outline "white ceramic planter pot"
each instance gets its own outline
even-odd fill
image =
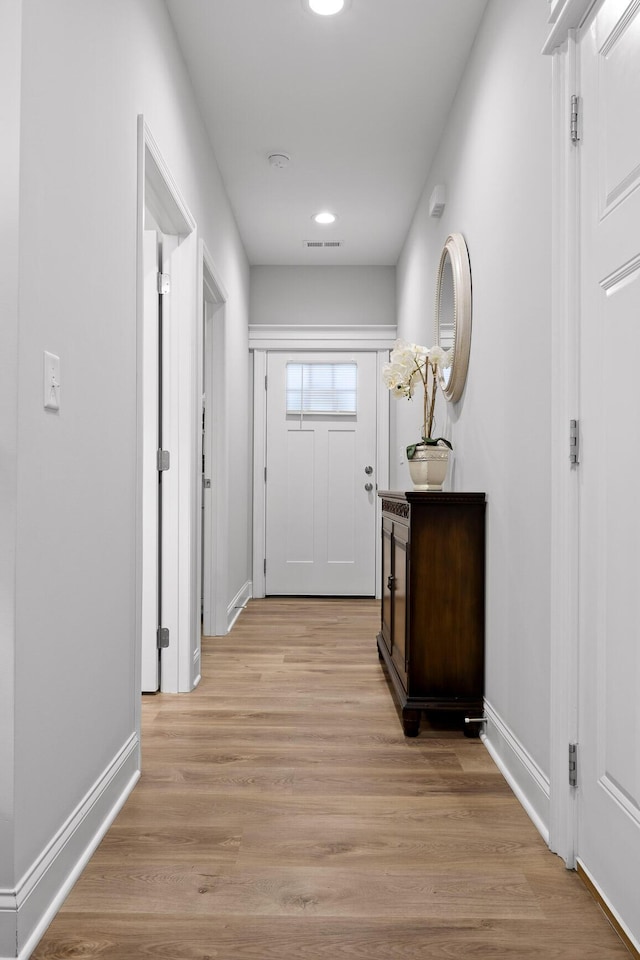
[[[446,445],[425,445],[416,447],[413,458],[408,460],[410,475],[415,490],[441,490],[447,474],[450,450]]]

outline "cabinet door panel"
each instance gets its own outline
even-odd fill
[[[421,696],[470,698],[482,696],[484,672],[484,504],[454,508],[446,506],[431,505],[423,510],[423,522],[412,527],[412,551],[423,572],[420,577],[416,568],[411,592],[413,628],[421,636],[412,653],[412,676]]]
[[[381,594],[382,598],[381,609],[381,634],[387,649],[391,652],[392,642],[392,600],[393,596],[392,587],[392,548],[393,522],[383,518],[382,531],[382,575]]]
[[[391,649],[392,657],[397,669],[406,685],[407,639],[407,595],[408,573],[408,527],[395,523],[392,542],[393,558],[392,562],[393,580],[392,645]]]

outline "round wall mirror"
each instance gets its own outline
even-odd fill
[[[453,234],[448,237],[441,254],[437,276],[435,313],[436,341],[443,349],[451,350],[452,361],[450,367],[442,371],[440,381],[445,398],[451,402],[459,400],[463,392],[467,374],[470,347],[472,303],[470,262],[466,243],[462,234]]]

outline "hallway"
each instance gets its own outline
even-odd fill
[[[340,957],[367,960],[450,960],[454,958],[604,960],[629,956],[580,881],[547,848],[482,745],[453,731],[424,728],[416,740],[405,740],[375,648],[380,609],[374,600],[252,600],[229,636],[203,641],[203,679],[193,695],[144,697],[142,779],[34,953],[34,960],[69,958],[190,960],[317,960]]]

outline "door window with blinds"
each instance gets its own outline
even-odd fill
[[[288,362],[286,368],[286,408],[287,416],[328,416],[355,417],[357,413],[357,362],[325,363],[304,363]]]

